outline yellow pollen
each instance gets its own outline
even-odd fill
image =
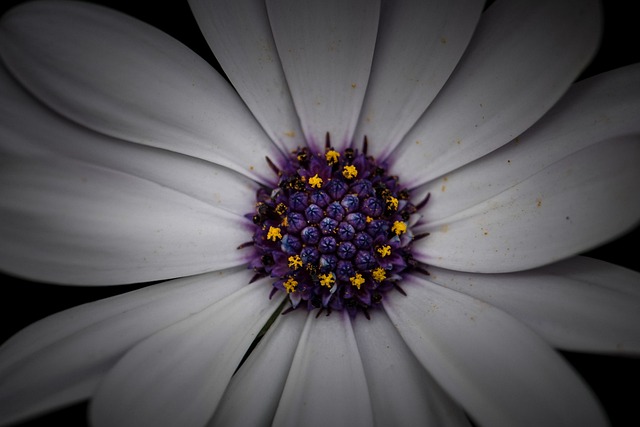
[[[267,239],[272,240],[274,243],[277,239],[281,239],[282,237],[281,233],[281,229],[277,227],[270,226],[267,236]]]
[[[365,280],[360,273],[357,273],[355,277],[350,277],[350,279],[349,279],[352,285],[357,287],[359,290],[361,286],[365,281]]]
[[[315,176],[309,178],[308,181],[312,188],[320,188],[323,182],[323,180],[317,175],[319,174],[315,174]]]
[[[384,269],[380,267],[379,267],[372,271],[372,276],[375,281],[379,282],[383,281],[386,277],[386,273]]]
[[[406,224],[403,222],[399,221],[395,221],[392,227],[392,230],[396,235],[400,235],[406,232],[407,228]]]
[[[290,268],[294,270],[299,268],[302,267],[303,263],[299,255],[296,255],[288,257],[288,265]]]
[[[348,165],[344,166],[343,171],[342,173],[345,178],[350,179],[354,178],[357,176],[358,172],[355,166],[351,165]]]
[[[330,165],[337,163],[340,155],[337,151],[332,150],[328,150],[325,155],[327,163]]]
[[[284,216],[282,221],[281,224],[283,227],[287,227],[288,225],[288,217]]]
[[[386,199],[387,207],[390,209],[397,210],[398,206],[398,199],[392,196],[388,196]]]
[[[378,248],[376,252],[380,253],[381,257],[383,257],[387,256],[391,254],[391,249],[389,245],[385,245],[383,246]]]
[[[298,284],[298,282],[292,278],[290,278],[283,284],[288,294],[289,293],[294,292]]]
[[[280,203],[276,206],[275,211],[280,215],[284,215],[282,214],[286,213],[287,208],[285,204],[284,203]]]
[[[366,216],[366,221],[367,223],[371,223],[373,220],[373,218],[369,216]]]
[[[320,280],[320,284],[329,288],[331,288],[335,280],[334,276],[330,273],[331,274],[322,274],[318,276]]]

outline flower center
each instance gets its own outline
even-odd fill
[[[327,141],[324,153],[315,153],[305,147],[294,152],[280,170],[268,159],[270,165],[279,176],[277,188],[259,188],[255,212],[247,215],[255,226],[252,243],[256,251],[249,265],[256,271],[257,277],[274,277],[272,296],[279,291],[287,293],[293,310],[302,306],[308,309],[321,308],[331,311],[347,309],[353,317],[360,310],[368,317],[369,310],[380,306],[385,293],[394,288],[404,293],[397,283],[405,269],[417,266],[411,255],[410,244],[414,238],[409,226],[410,218],[418,209],[409,201],[409,192],[400,186],[397,177],[388,175],[386,165],[366,155],[366,138],[362,152],[349,148],[341,152],[335,151]]]

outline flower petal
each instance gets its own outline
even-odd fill
[[[513,186],[562,158],[600,141],[632,134],[640,134],[640,63],[595,76],[575,84],[569,91],[544,117],[515,140],[486,156],[448,174],[442,178],[428,183],[412,191],[418,201],[428,193],[432,194],[428,208],[428,220],[435,221],[456,213],[488,199]]]
[[[607,262],[583,256],[580,256],[546,266],[540,270],[572,280],[584,282],[593,285],[605,287],[615,292],[623,293],[634,299],[640,298],[640,281],[637,280],[637,273],[626,268]]]
[[[245,239],[242,226],[247,220],[155,183],[123,173],[56,157],[39,161],[4,161],[0,170],[0,218],[0,270],[41,281],[70,284],[101,285],[152,281],[207,272],[246,263],[247,253],[236,249]]]
[[[0,103],[0,153],[26,158],[39,157],[46,158],[55,155],[73,159],[140,177],[178,191],[215,206],[239,215],[253,211],[255,195],[258,185],[250,179],[223,166],[158,148],[119,140],[93,131],[63,118],[32,97],[9,76],[4,67],[0,66],[0,97],[7,102]]]
[[[353,1],[331,0],[317,2],[294,0],[267,1],[267,8],[274,38],[296,109],[300,118],[302,128],[308,142],[315,149],[324,144],[326,132],[330,134],[332,145],[339,150],[350,145],[368,82],[378,25],[380,5],[378,0],[357,0]]]
[[[203,426],[213,414],[215,408],[236,368],[255,337],[282,300],[278,299],[269,300],[268,295],[270,288],[265,280],[260,280],[223,299],[200,312],[159,332],[140,343],[119,360],[100,384],[90,407],[90,420],[94,426],[147,426],[170,425]]]
[[[458,62],[471,37],[479,19],[483,2],[464,0],[451,1],[447,0],[405,0],[403,1],[383,2],[371,74],[354,140],[359,143],[367,135],[369,142],[369,153],[377,157],[388,155],[422,114],[442,87]]]
[[[299,140],[302,136],[299,122],[276,49],[264,2],[255,1],[225,0],[216,1],[190,0],[189,3],[200,28],[214,54],[237,91],[272,140],[276,142],[285,153],[299,145],[305,145]]]
[[[371,319],[356,318],[353,323],[355,336],[362,359],[372,402],[375,424],[381,426],[461,426],[470,425],[465,413],[441,388],[418,361],[404,342],[385,314],[376,312],[372,314]]]
[[[591,425],[608,425],[605,417],[593,395],[564,359],[528,328],[504,312],[481,301],[424,280],[409,275],[402,284],[408,295],[392,294],[385,302],[385,309],[407,344],[425,367],[448,393],[459,402],[478,424],[515,426],[526,425]]]
[[[305,323],[305,318],[310,314],[305,310],[296,310],[283,316],[279,316],[241,367],[233,377],[209,425],[230,427],[235,426],[244,427],[264,424],[266,420],[272,420],[276,411],[303,327]]]
[[[567,258],[603,243],[632,228],[640,218],[640,198],[635,196],[640,192],[640,141],[635,137],[600,142],[570,155],[547,167],[536,174],[482,203],[447,218],[416,227],[415,233],[430,232],[430,237],[416,242],[414,253],[417,259],[428,264],[454,270],[489,273],[516,271],[537,267]]]
[[[223,165],[256,179],[271,179],[264,167],[265,177],[255,167],[263,164],[265,153],[276,157],[278,152],[233,90],[204,60],[174,39],[147,24],[113,10],[82,2],[28,2],[12,10],[3,16],[0,26],[0,54],[11,72],[42,101],[63,115],[92,129],[113,137],[189,155]]]
[[[468,48],[450,79],[426,112],[393,153],[395,168],[415,186],[447,173],[500,147],[519,135],[541,117],[563,94],[594,54],[599,40],[600,30],[599,7],[597,1],[526,1],[498,0],[484,13]]]
[[[274,420],[272,425],[311,426],[326,426],[328,410],[330,412],[331,424],[337,426],[373,425],[372,412],[365,375],[349,317],[346,311],[334,312],[328,316],[308,316],[285,386]]]
[[[101,378],[127,350],[146,337],[201,310],[246,285],[252,273],[245,268],[236,268],[157,284],[131,292],[75,307],[50,316],[27,327],[8,340],[0,349],[0,381],[3,385],[0,391],[0,424],[10,423],[88,398],[92,394]]]
[[[620,282],[617,286],[636,287],[636,294],[640,288],[640,273],[588,258],[580,257],[531,271],[506,274],[468,274],[430,267],[430,281],[468,295],[500,308],[525,323],[552,345],[563,350],[586,352],[607,352],[625,354],[640,354],[640,296],[622,292],[609,288],[607,284],[613,280]],[[573,272],[586,276],[582,280],[566,276],[564,272]]]

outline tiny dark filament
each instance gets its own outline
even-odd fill
[[[294,311],[296,309],[292,306],[289,306],[289,307],[282,311],[281,315],[285,315],[289,313]]]
[[[368,149],[368,140],[366,135],[365,134],[363,141],[363,146],[362,151],[365,156],[367,155]]]
[[[247,247],[253,246],[255,242],[251,241],[250,241],[240,244],[237,248],[237,250],[243,249]]]
[[[317,318],[325,311],[325,307],[320,307],[320,308],[317,313],[315,317],[316,318]],[[326,316],[328,317],[331,313],[332,312],[331,308],[326,308]]]
[[[239,364],[234,373],[237,372],[247,359],[254,350],[264,336],[275,321],[279,313],[282,311],[285,304],[284,300],[277,309],[273,313],[267,321],[263,327],[258,333],[256,337],[249,347],[247,351],[242,358]]]
[[[430,273],[425,269],[421,267],[413,267],[413,271],[415,271],[427,276],[430,276]]]
[[[249,284],[253,283],[259,279],[266,276],[262,273],[256,273],[251,279],[249,282]]]
[[[419,240],[426,237],[430,235],[430,233],[426,232],[424,233],[418,234],[414,236],[413,241]]]
[[[428,202],[430,198],[430,193],[428,193],[424,200],[420,202],[416,205],[415,206],[417,210],[419,210],[423,208]]]
[[[327,150],[331,147],[330,138],[330,134],[331,133],[327,132],[325,138],[325,149],[327,149]]]
[[[280,176],[281,173],[279,169],[272,161],[268,156],[265,156],[265,158],[269,166],[276,174],[276,175]]]
[[[394,287],[395,289],[402,294],[402,295],[407,296],[407,293],[396,283],[395,282]]]

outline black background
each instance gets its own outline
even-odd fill
[[[0,342],[30,323],[53,313],[76,305],[139,288],[148,284],[128,285],[102,288],[49,285],[31,282],[0,274],[3,292],[0,302]],[[637,387],[640,382],[640,357],[632,358],[562,352],[565,357],[591,386],[604,406],[613,426],[640,426],[636,412],[638,406]],[[640,62],[640,28],[635,11],[635,1],[611,0],[603,3],[604,31],[600,49],[591,64],[578,79],[584,78],[632,63]],[[177,2],[103,0],[95,2],[104,4],[134,16],[163,30],[183,42],[217,68],[219,67],[201,35],[185,1]],[[589,256],[618,264],[640,272],[636,246],[640,241],[640,226],[621,237],[585,254]],[[86,424],[86,403],[81,403],[19,425],[24,426],[46,426],[53,425],[80,426]],[[0,6],[0,13],[21,1],[4,1]],[[628,197],[640,197],[636,194]]]

